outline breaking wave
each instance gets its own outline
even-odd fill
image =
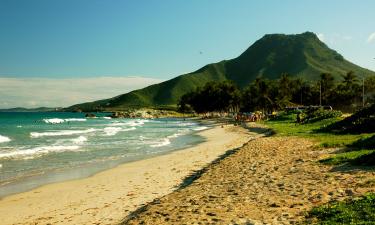
[[[18,158],[25,159],[32,159],[30,158],[37,155],[48,154],[46,153],[56,152],[73,151],[77,150],[81,147],[76,145],[68,146],[62,146],[58,145],[60,146],[45,146],[37,147],[29,149],[22,149],[15,151],[4,153],[0,153],[0,159],[7,158],[20,159]]]
[[[12,140],[8,137],[0,135],[0,143],[8,142]]]
[[[50,124],[58,124],[66,122],[83,122],[87,120],[84,118],[69,118],[65,119],[57,118],[51,118],[49,119],[43,119],[44,122]]]
[[[153,148],[165,146],[171,144],[171,143],[169,138],[165,138],[163,139],[158,142],[154,144],[153,144],[149,146]]]
[[[83,130],[64,130],[58,131],[40,132],[31,132],[30,135],[33,138],[37,138],[45,136],[66,136],[78,134],[81,134],[94,132],[97,130],[93,128],[89,128],[91,129]]]

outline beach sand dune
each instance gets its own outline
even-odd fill
[[[186,176],[202,168],[230,149],[238,148],[251,139],[255,135],[244,128],[228,125],[223,128],[219,126],[199,133],[208,140],[194,147],[144,160],[124,164],[117,167],[97,174],[88,178],[46,185],[30,191],[6,197],[0,200],[0,220],[2,225],[13,224],[117,224],[131,212],[141,207],[155,199],[167,195],[176,189]]]

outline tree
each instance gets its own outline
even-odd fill
[[[204,85],[203,88],[198,88],[194,91],[186,94],[181,97],[179,103],[179,109],[183,110],[187,108],[187,106],[191,107],[194,111],[198,113],[215,112],[220,112],[233,110],[237,109],[240,102],[240,92],[234,83],[229,81],[222,82],[209,82]]]
[[[333,89],[335,85],[334,82],[334,77],[329,73],[322,73],[320,76],[320,84],[321,92],[322,104],[327,104],[330,97],[332,93],[332,89]]]
[[[358,81],[359,81],[357,76],[353,71],[349,71],[346,75],[343,76],[343,83],[346,89],[347,88],[349,89],[352,90],[358,85]]]

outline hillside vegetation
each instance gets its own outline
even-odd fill
[[[222,81],[231,80],[241,88],[245,87],[251,82],[260,77],[271,79],[277,79],[283,74],[289,74],[293,77],[300,77],[311,81],[319,79],[321,73],[331,73],[338,82],[342,80],[341,76],[351,71],[360,76],[368,76],[375,75],[375,73],[366,69],[360,67],[346,60],[339,54],[320,41],[314,33],[306,32],[305,33],[293,35],[275,34],[266,35],[252,45],[243,53],[238,57],[233,59],[207,65],[194,72],[178,76],[170,80],[108,99],[75,105],[67,108],[67,110],[82,110],[86,111],[97,110],[104,110],[123,109],[131,107],[156,107],[175,106],[182,95],[204,85],[210,81]]]

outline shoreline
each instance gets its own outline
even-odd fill
[[[181,148],[177,148],[173,150],[158,152],[150,154],[132,157],[130,159],[121,161],[119,160],[98,162],[95,166],[90,164],[75,168],[66,168],[63,170],[60,169],[52,170],[47,174],[41,173],[43,174],[32,175],[28,177],[24,177],[17,181],[7,184],[0,188],[0,191],[4,191],[4,193],[0,193],[0,201],[6,197],[34,190],[34,189],[45,186],[51,184],[77,180],[88,178],[94,176],[99,173],[115,168],[124,164],[131,163],[165,155],[170,154],[177,151],[182,151],[186,149],[194,147],[206,141],[204,137],[199,134],[204,130],[201,131],[195,131],[197,132],[190,135],[196,135],[202,137],[203,140],[196,143],[192,146],[186,146]],[[79,173],[76,173],[75,170],[79,170]],[[213,129],[210,127],[206,130]]]
[[[197,133],[207,139],[206,141],[195,146],[146,159],[121,164],[111,169],[105,170],[86,178],[48,184],[29,191],[4,197],[0,201],[0,218],[4,224],[28,224],[32,223],[45,224],[51,223],[56,224],[85,224],[89,223],[112,224],[118,223],[131,212],[157,198],[161,197],[174,191],[184,178],[193,172],[202,168],[230,149],[240,147],[253,137],[245,128],[227,125],[223,128],[217,125],[210,129]]]
[[[4,182],[0,182],[0,200],[6,197],[25,192],[50,184],[82,179],[93,176],[98,173],[114,168],[123,164],[129,163],[142,160],[160,156],[162,155],[169,154],[175,151],[180,151],[200,144],[201,143],[205,142],[205,138],[199,134],[203,130],[195,130],[194,132],[188,135],[195,136],[200,136],[202,140],[197,141],[193,144],[183,146],[170,150],[148,154],[145,154],[124,159],[119,159],[111,161],[99,161],[94,164],[87,163],[75,168],[58,168],[50,170],[46,173],[40,172],[36,174],[23,177],[17,177]],[[214,125],[220,123],[213,120],[202,120],[198,118],[187,118],[204,126],[208,126],[207,129],[211,129]]]

